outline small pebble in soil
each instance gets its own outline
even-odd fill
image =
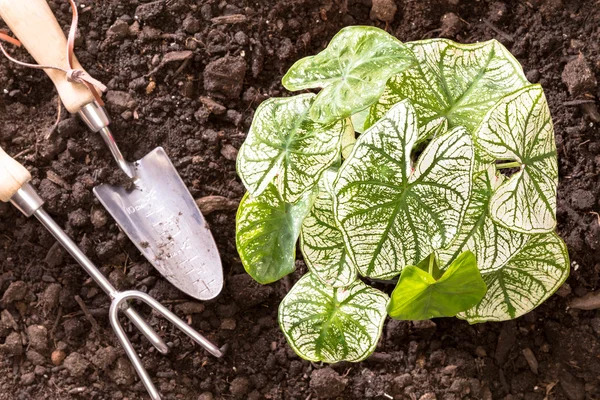
[[[315,393],[318,398],[333,398],[340,395],[344,391],[347,384],[347,380],[341,376],[334,370],[329,367],[317,369],[312,372],[310,378],[310,388]]]
[[[52,352],[51,357],[51,362],[56,366],[61,366],[63,362],[66,357],[66,353],[62,350],[57,349]]]
[[[198,400],[214,400],[214,397],[212,393],[208,392],[203,392],[198,398]]]
[[[587,62],[584,56],[580,53],[577,57],[567,63],[562,73],[562,80],[568,88],[570,94],[574,97],[576,97],[587,92],[593,92],[597,85],[597,82],[594,73]]]
[[[372,0],[372,7],[370,13],[370,19],[374,20],[378,20],[389,23],[393,21],[398,8],[394,0]]]

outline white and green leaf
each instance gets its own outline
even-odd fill
[[[502,99],[488,113],[475,134],[477,144],[480,149],[497,160],[506,161],[513,161],[520,165],[520,170],[504,182],[493,194],[489,207],[492,218],[499,224],[509,229],[529,234],[553,231],[556,225],[556,201],[558,178],[557,155],[551,116],[541,85],[530,85]]]
[[[391,296],[391,300],[388,306],[388,313],[393,318],[401,320],[424,320],[441,317],[452,317],[463,311],[468,310],[480,302],[486,292],[486,286],[479,272],[475,255],[469,251],[465,251],[453,260],[441,277],[436,278],[434,271],[436,260],[434,255],[427,258],[425,265],[413,266],[407,266],[403,269],[399,280]]]
[[[238,252],[245,269],[255,280],[262,284],[271,283],[294,271],[296,255],[296,243],[299,236],[302,223],[312,206],[315,194],[311,192],[305,193],[301,199],[294,204],[285,202],[275,186],[271,183],[259,196],[255,197],[247,193],[241,201],[236,218],[236,243]]]
[[[365,26],[350,26],[343,29],[333,37],[326,49],[314,56],[305,57],[294,64],[283,78],[282,82],[284,87],[292,91],[314,88],[322,88],[310,111],[310,115],[313,120],[323,123],[327,123],[348,117],[374,103],[382,93],[389,78],[414,64],[415,60],[410,50],[398,40],[381,29]]]
[[[319,193],[309,214],[304,221],[301,232],[301,249],[306,263],[310,271],[322,281],[328,285],[335,287],[349,286],[357,277],[357,271],[346,250],[342,234],[337,226],[333,211],[333,199],[331,191],[331,184],[336,175],[336,171],[330,171],[325,172],[319,184]]]
[[[422,153],[414,166],[410,155],[418,138],[417,116],[409,101],[402,101],[390,109],[387,114],[359,138],[351,154],[340,170],[334,188],[336,218],[353,261],[362,275],[374,278],[386,279],[399,274],[405,265],[415,265],[434,250],[447,246],[458,233],[468,205],[471,193],[471,179],[474,160],[474,150],[471,137],[464,128],[458,127],[432,140]]]
[[[260,195],[270,183],[274,182],[285,201],[294,203],[307,191],[315,187],[322,173],[334,163],[339,156],[341,149],[341,139],[346,127],[346,120],[323,124],[312,121],[308,115],[310,107],[315,98],[315,94],[304,94],[287,98],[273,98],[265,101],[257,109],[246,140],[240,149],[237,162],[237,171],[247,190],[254,196]]]
[[[406,43],[418,60],[417,66],[406,70],[390,79],[383,94],[378,102],[372,106],[368,124],[372,124],[380,118],[396,103],[405,99],[411,99],[417,113],[422,134],[420,140],[427,139],[442,118],[448,121],[449,127],[464,126],[471,132],[476,129],[489,109],[504,96],[528,84],[521,67],[518,62],[503,45],[494,40],[473,44],[461,44],[445,39],[432,39]]]
[[[475,254],[479,270],[484,274],[496,270],[502,266],[517,252],[524,246],[528,239],[527,235],[507,229],[497,224],[491,217],[488,211],[490,199],[495,189],[502,184],[504,177],[500,174],[496,174],[494,166],[489,166],[487,170],[476,175],[474,179],[471,201],[467,210],[464,221],[459,233],[453,242],[448,247],[435,251],[443,270],[462,253],[468,250]]]
[[[565,244],[555,232],[527,236],[528,240],[524,246],[510,256],[506,263],[481,274],[489,290],[479,304],[463,313],[457,316],[472,323],[491,321],[502,321],[516,318],[529,312],[541,304],[548,298],[562,285],[569,275],[570,266],[568,253]]]
[[[333,363],[341,361],[359,362],[369,356],[374,350],[381,334],[386,315],[386,309],[389,299],[386,294],[368,286],[358,280],[348,287],[342,288],[334,288],[323,284],[314,274],[309,273],[298,281],[283,300],[279,308],[279,324],[288,342],[297,354],[306,360]]]

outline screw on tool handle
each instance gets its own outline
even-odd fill
[[[0,16],[37,62],[41,65],[50,65],[68,69],[67,50],[67,40],[53,13],[45,0],[0,0]],[[54,83],[65,106],[70,113],[77,113],[85,105],[95,100],[94,95],[82,84],[67,81],[65,73],[57,70],[46,69],[45,71]],[[83,69],[75,57],[72,64],[74,69]]]
[[[0,201],[7,202],[21,189],[21,187],[31,180],[31,176],[27,169],[11,157],[0,147]]]

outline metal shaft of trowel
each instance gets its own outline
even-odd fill
[[[96,102],[92,102],[87,104],[81,108],[78,114],[91,131],[99,133],[108,147],[113,157],[123,172],[131,179],[135,179],[135,170],[132,164],[125,160],[115,140],[109,127],[110,120],[104,108]]]
[[[117,290],[61,228],[47,213],[42,207],[44,203],[35,190],[28,182],[11,198],[11,203],[25,215],[28,217],[35,216],[44,226],[61,244],[69,253],[86,271],[113,301],[119,293]],[[169,352],[169,348],[160,337],[132,307],[128,306],[123,312],[154,346],[161,353],[166,354]]]

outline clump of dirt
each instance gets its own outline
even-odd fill
[[[227,283],[222,295],[200,307],[172,287],[147,263],[90,192],[96,184],[120,182],[121,177],[100,137],[87,131],[75,117],[65,117],[46,140],[56,115],[56,92],[43,73],[18,67],[0,57],[0,145],[30,169],[48,210],[114,283],[152,293],[215,343],[230,345],[224,360],[212,358],[161,319],[148,312],[147,319],[174,348],[168,356],[159,355],[134,328],[127,332],[162,394],[168,399],[302,399],[332,396],[345,399],[600,399],[600,313],[568,308],[569,301],[600,288],[600,147],[597,80],[600,70],[600,11],[594,2],[580,0],[482,1],[435,0],[395,2],[368,0],[324,1],[308,0],[249,2],[240,0],[172,1],[107,0],[80,4],[81,22],[75,52],[90,74],[108,84],[107,105],[119,143],[128,159],[139,159],[157,146],[164,146],[194,197],[206,206],[219,196],[227,206],[210,208],[209,221],[223,259]],[[523,65],[528,78],[544,87],[554,119],[561,177],[558,204],[558,230],[569,246],[573,269],[567,285],[541,307],[516,321],[471,326],[456,319],[441,319],[426,323],[388,321],[375,354],[361,364],[340,363],[327,368],[297,358],[276,325],[277,305],[301,272],[270,286],[254,286],[245,274],[234,246],[235,206],[245,191],[235,174],[235,158],[259,103],[268,97],[288,95],[279,82],[283,74],[296,59],[319,52],[341,27],[354,24],[378,25],[404,41],[443,36],[467,43],[495,38],[507,46]],[[108,299],[36,221],[26,219],[8,205],[0,204],[0,399],[117,399],[145,397],[145,389],[136,377],[107,320]],[[64,28],[71,20],[67,1],[49,1]],[[74,298],[81,297],[98,325],[95,329]],[[10,49],[17,58],[28,60],[24,50]],[[333,388],[323,388],[323,377],[333,377]]]

